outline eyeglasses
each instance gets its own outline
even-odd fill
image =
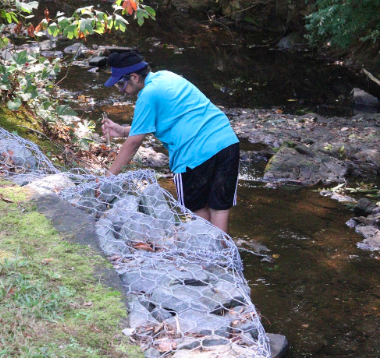
[[[124,92],[128,84],[128,80],[130,79],[130,75],[124,75],[121,80],[118,81],[115,85],[118,89],[119,91]]]

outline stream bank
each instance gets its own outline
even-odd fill
[[[258,257],[246,251],[242,252],[246,274],[252,289],[252,300],[269,323],[264,322],[270,331],[287,335],[291,344],[290,357],[344,356],[353,357],[378,356],[378,286],[379,262],[377,253],[359,250],[355,244],[364,239],[344,224],[354,215],[351,209],[302,187],[315,182],[304,178],[304,173],[312,175],[313,171],[293,172],[288,167],[280,170],[291,172],[286,178],[292,187],[269,188],[263,180],[263,171],[269,158],[277,154],[276,149],[283,147],[281,154],[308,157],[326,155],[332,162],[331,170],[335,171],[335,164],[343,162],[341,171],[346,171],[346,162],[353,166],[354,181],[369,180],[378,176],[374,171],[373,162],[353,158],[369,138],[369,143],[377,146],[378,122],[377,115],[360,121],[362,114],[356,119],[350,100],[350,93],[357,84],[358,74],[338,64],[317,59],[315,52],[295,53],[280,51],[267,38],[253,37],[240,46],[230,39],[222,43],[229,35],[220,27],[202,24],[194,37],[182,39],[174,32],[149,34],[133,32],[107,39],[107,44],[137,46],[151,64],[154,71],[165,68],[180,73],[197,85],[214,102],[224,108],[241,137],[246,137],[243,146],[244,168],[250,177],[243,175],[239,191],[238,207],[233,209],[231,223],[231,236],[250,242],[258,241],[272,251],[265,257]],[[129,124],[133,113],[133,104],[111,90],[107,91],[102,85],[108,76],[106,68],[94,73],[86,72],[91,68],[79,67],[73,70],[62,86],[69,90],[66,97],[85,118],[98,119],[102,111],[107,111],[112,119]],[[144,144],[157,152],[162,151],[157,143],[150,139]],[[305,140],[317,132],[312,144]],[[172,185],[171,180],[163,180],[169,189]],[[331,175],[328,171],[325,178],[335,180]],[[324,128],[329,136],[324,137]],[[320,182],[317,186],[328,186]],[[281,174],[275,179],[284,178]]]

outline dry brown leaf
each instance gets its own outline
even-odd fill
[[[0,200],[1,200],[7,203],[15,203],[15,202],[9,199],[5,198],[4,198],[2,194],[0,194]]]
[[[50,262],[54,260],[54,258],[45,258],[47,259],[42,259],[42,261],[44,264],[48,264]]]
[[[167,341],[160,343],[156,348],[157,350],[161,352],[165,352],[173,350],[176,350],[177,346],[176,342],[174,341]]]
[[[136,249],[140,249],[149,251],[154,252],[154,251],[148,244],[143,242],[140,242],[135,244],[132,246]]]

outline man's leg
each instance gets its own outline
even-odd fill
[[[208,206],[206,205],[207,206],[203,208],[195,211],[194,213],[200,217],[206,219],[208,221],[210,221],[210,210]]]
[[[209,211],[210,215],[210,219],[209,220],[212,224],[216,226],[222,230],[226,233],[228,233],[228,222],[230,209],[224,210],[218,210],[210,209]]]

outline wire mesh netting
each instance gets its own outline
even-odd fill
[[[0,173],[3,177],[33,188],[41,193],[54,193],[71,204],[86,211],[97,219],[96,229],[101,247],[110,260],[122,280],[127,296],[130,328],[126,328],[125,333],[140,345],[147,357],[270,357],[270,352],[268,340],[255,307],[250,300],[250,289],[242,273],[243,267],[237,247],[229,236],[219,229],[180,205],[169,192],[161,188],[157,182],[154,171],[148,170],[132,171],[109,177],[95,175],[86,170],[59,171],[39,149],[36,145],[0,128]]]

